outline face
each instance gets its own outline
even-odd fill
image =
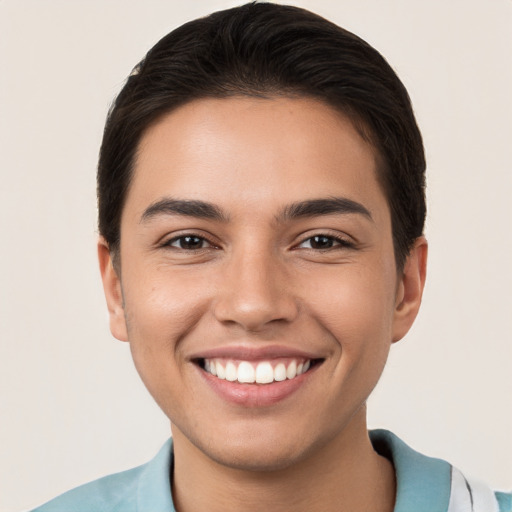
[[[171,420],[175,443],[187,443],[212,461],[236,468],[274,469],[306,459],[317,451],[338,445],[356,429],[365,429],[363,404],[381,375],[391,343],[405,335],[418,309],[424,275],[425,243],[421,240],[412,251],[403,273],[396,272],[389,208],[376,176],[376,155],[347,119],[322,103],[309,99],[272,99],[232,98],[196,100],[172,112],[151,127],[143,137],[121,222],[120,269],[114,271],[106,245],[99,242],[100,261],[114,336],[129,341],[135,364],[148,390]]]

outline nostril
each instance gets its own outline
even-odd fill
[[[298,309],[294,303],[288,303],[288,298],[282,297],[271,300],[270,298],[264,299],[256,294],[243,300],[239,297],[225,297],[216,304],[214,312],[216,319],[220,322],[226,325],[238,325],[244,328],[244,331],[258,333],[265,329],[271,324],[275,324],[279,322],[289,323],[295,319],[297,314]]]

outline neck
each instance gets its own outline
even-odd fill
[[[326,512],[355,512],[373,510],[393,512],[395,497],[395,477],[392,464],[374,451],[366,429],[365,411],[364,407],[335,439],[299,461],[283,469],[268,471],[247,471],[219,464],[210,458],[190,442],[178,428],[173,428],[175,462],[173,480],[173,496],[177,512],[196,512],[206,510],[213,512],[233,512],[243,510],[249,512],[265,510],[276,512],[304,512],[314,510]]]

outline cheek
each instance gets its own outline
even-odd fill
[[[125,302],[125,313],[131,352],[136,367],[142,379],[158,402],[158,390],[172,383],[173,388],[179,385],[179,376],[183,369],[182,341],[196,329],[208,306],[209,298],[209,290],[195,286],[186,277],[174,278],[169,272],[161,271],[151,274],[146,272],[144,280],[126,280],[128,284],[123,291]]]
[[[333,339],[339,354],[339,362],[333,368],[332,379],[337,382],[344,382],[344,386],[339,387],[345,401],[348,392],[356,401],[365,400],[379,379],[387,359],[392,338],[394,303],[394,269],[389,273],[383,272],[382,267],[375,272],[369,272],[367,267],[358,269],[354,268],[350,270],[340,269],[337,276],[330,279],[323,279],[324,286],[318,291],[312,314]]]
[[[342,269],[321,280],[322,284],[308,294],[315,299],[310,302],[322,324],[334,333],[339,334],[339,343],[363,343],[369,341],[366,336],[384,338],[387,342],[386,333],[390,339],[394,308],[394,280],[392,276],[386,279],[386,273],[380,272],[368,272],[368,268],[360,269],[354,268],[346,271]]]
[[[172,272],[165,266],[155,269],[146,269],[138,275],[145,276],[140,279],[125,279],[126,285],[123,289],[128,328],[131,335],[130,341],[137,342],[143,341],[150,346],[162,341],[175,346],[182,335],[203,315],[210,292],[207,288],[200,286],[196,279],[181,272]]]

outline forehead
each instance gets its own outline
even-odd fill
[[[148,204],[166,195],[219,202],[239,208],[267,208],[305,199],[340,194],[356,200],[385,201],[376,176],[376,151],[359,134],[349,119],[320,101],[306,98],[259,98],[236,97],[227,99],[202,99],[191,102],[167,114],[147,130],[140,142],[132,182],[127,200],[127,207],[140,211]]]

